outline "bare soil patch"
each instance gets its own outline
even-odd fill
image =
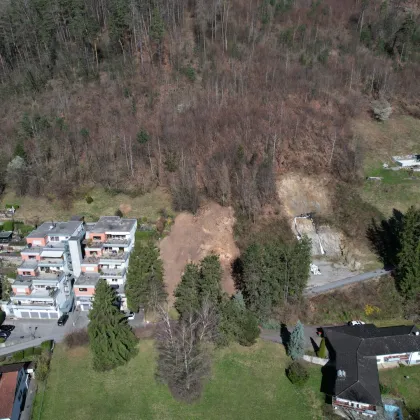
[[[172,301],[174,290],[179,282],[185,266],[189,262],[197,262],[209,254],[214,253],[219,255],[223,270],[222,288],[229,294],[233,294],[235,290],[231,272],[231,263],[239,254],[239,250],[234,240],[233,233],[233,228],[235,220],[233,207],[223,207],[213,202],[209,202],[199,210],[198,214],[181,213],[176,218],[170,234],[161,241],[160,246],[161,256],[164,262],[165,280],[169,297]]]

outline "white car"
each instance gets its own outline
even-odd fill
[[[360,320],[352,320],[354,321],[349,321],[348,324],[350,326],[360,325],[364,325],[366,323]]]
[[[129,312],[127,315],[127,319],[130,320],[134,320],[135,318],[135,313],[133,312]]]

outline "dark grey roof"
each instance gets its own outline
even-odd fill
[[[0,374],[12,372],[19,371],[21,368],[26,367],[30,364],[27,362],[23,362],[19,363],[16,363],[0,366]]]
[[[125,232],[129,233],[138,221],[135,219],[129,219],[121,218],[118,216],[104,216],[99,219],[95,226],[90,228],[89,230],[95,233],[102,233],[115,231],[116,232]]]
[[[35,230],[30,233],[26,238],[35,238],[44,237],[48,235],[71,236],[82,223],[83,222],[77,221],[69,221],[67,222],[47,222],[42,224]]]
[[[331,358],[334,359],[337,371],[342,370],[346,372],[345,378],[336,377],[334,390],[335,395],[341,398],[376,405],[381,403],[376,356],[409,352],[420,351],[420,335],[414,334],[419,331],[415,325],[378,328],[373,324],[365,324],[367,325],[327,327],[323,328],[324,334],[331,348]]]

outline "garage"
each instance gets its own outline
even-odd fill
[[[40,317],[43,319],[49,319],[49,316],[47,312],[40,312]]]
[[[20,313],[22,318],[30,318],[29,312],[21,311],[21,313]]]
[[[50,318],[53,319],[58,319],[58,314],[56,313],[50,313]]]
[[[39,320],[40,315],[39,317],[39,312],[31,312],[31,318],[38,318]]]
[[[81,310],[84,311],[89,311],[90,309],[90,305],[81,305]]]

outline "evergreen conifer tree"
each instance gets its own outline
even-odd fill
[[[291,334],[289,343],[288,344],[288,353],[290,357],[294,360],[302,358],[304,354],[305,344],[304,328],[299,319],[297,323]]]
[[[221,286],[222,270],[219,259],[218,255],[210,255],[202,259],[200,265],[200,275],[197,286],[197,291],[201,302],[206,298],[211,303],[215,305],[219,303],[221,296]]]
[[[200,281],[200,273],[199,266],[192,263],[186,264],[185,270],[180,282],[175,290],[174,295],[176,298],[175,307],[181,316],[184,314],[190,313],[196,311],[200,308],[200,301],[198,291],[198,285]]]
[[[163,264],[159,254],[158,248],[151,242],[145,246],[139,243],[136,247],[130,260],[125,290],[129,309],[137,313],[141,307],[148,311],[154,309],[156,305],[164,301],[167,296],[164,283]]]
[[[102,279],[98,283],[96,287],[94,300],[92,309],[89,314],[90,322],[88,328],[91,349],[93,356],[93,366],[96,371],[104,371],[112,369],[125,363],[133,357],[137,352],[136,344],[137,340],[126,319],[116,304],[117,298],[115,291]]]
[[[404,217],[403,228],[401,239],[401,251],[398,255],[398,265],[396,273],[397,284],[403,296],[407,299],[415,298],[420,291],[420,211],[411,206]]]

